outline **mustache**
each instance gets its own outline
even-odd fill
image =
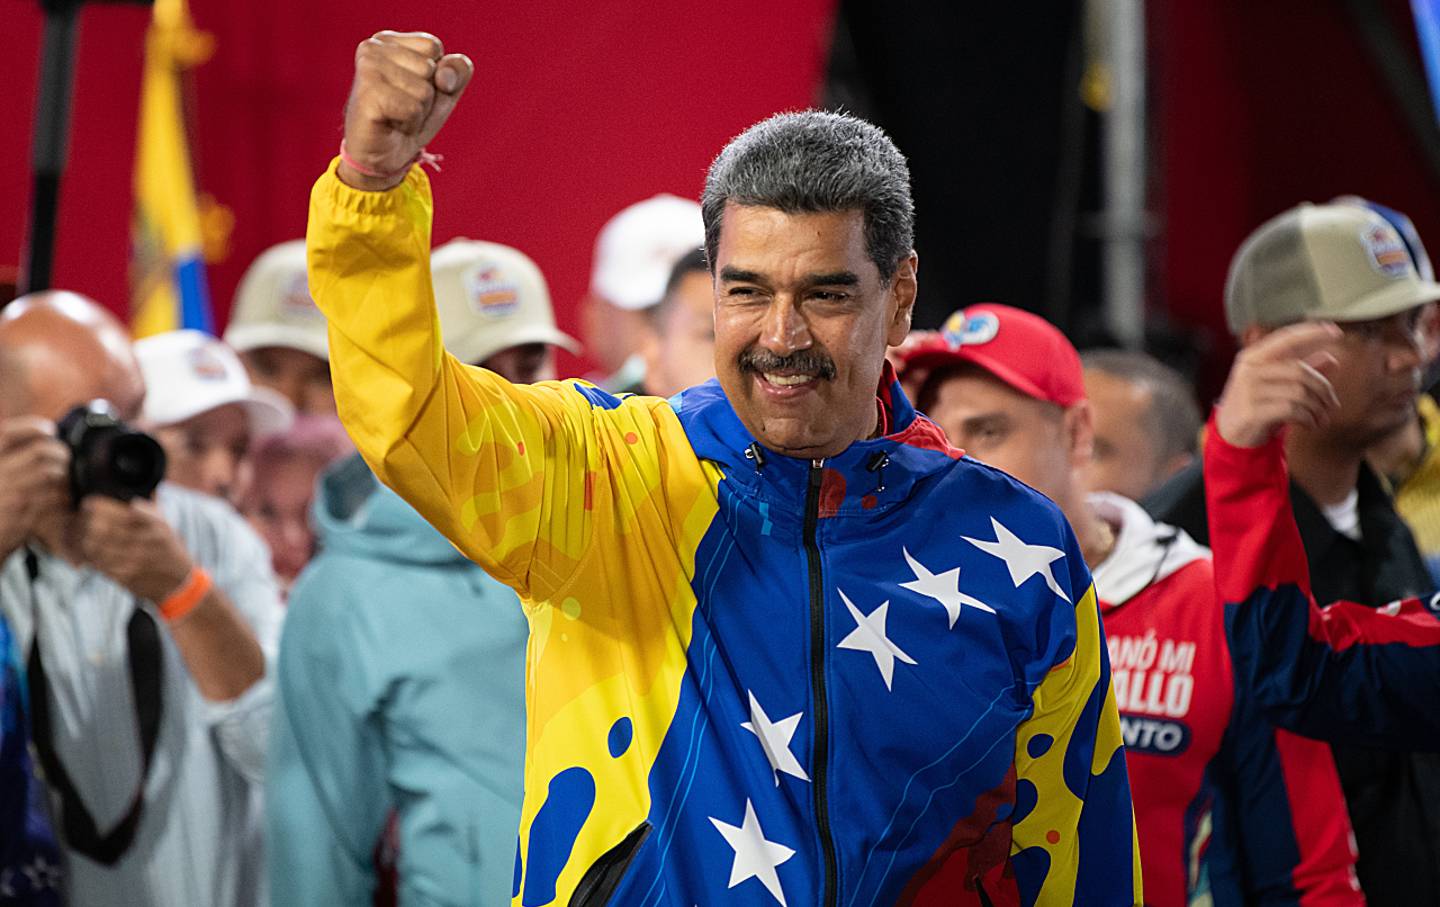
[[[759,347],[752,347],[741,354],[738,363],[741,370],[757,373],[793,372],[803,374],[812,374],[827,381],[836,377],[836,368],[832,359],[826,354],[820,351],[807,349],[781,356]]]

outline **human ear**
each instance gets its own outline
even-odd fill
[[[913,251],[900,263],[891,279],[889,294],[889,302],[892,307],[890,320],[887,329],[887,346],[897,346],[903,342],[910,330],[914,304],[918,293],[918,255]]]

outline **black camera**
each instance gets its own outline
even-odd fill
[[[163,449],[154,438],[123,423],[106,400],[95,400],[71,410],[58,424],[58,436],[71,452],[69,479],[72,501],[77,504],[87,495],[98,494],[126,501],[136,498],[148,498],[165,476],[166,461]]]

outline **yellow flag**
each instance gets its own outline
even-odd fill
[[[193,29],[185,0],[155,0],[147,34],[134,179],[135,207],[132,224],[132,251],[130,267],[132,331],[138,337],[186,327],[213,333],[214,325],[204,267],[201,222],[187,142],[181,94],[183,71],[208,59],[214,47],[210,36]]]

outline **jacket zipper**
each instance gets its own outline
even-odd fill
[[[814,701],[814,748],[813,782],[816,818],[824,862],[823,905],[833,905],[836,899],[837,861],[828,812],[827,776],[828,772],[828,707],[824,677],[825,639],[824,589],[817,535],[820,492],[823,481],[824,459],[812,460],[809,474],[804,521],[804,542],[807,554],[810,597],[811,681]]]

